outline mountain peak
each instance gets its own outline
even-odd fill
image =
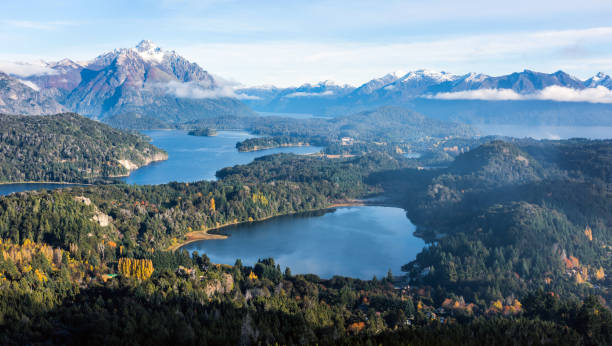
[[[135,46],[136,50],[140,52],[151,51],[161,51],[160,47],[150,40],[142,40]]]
[[[141,56],[143,60],[148,61],[154,61],[158,63],[162,61],[165,53],[162,49],[153,42],[149,40],[141,40],[135,48],[136,52]]]
[[[443,71],[437,71],[426,69],[420,69],[418,70],[412,71],[405,75],[402,79],[404,81],[408,80],[412,80],[426,78],[441,82],[444,81],[451,81],[456,79],[457,77],[456,75]]]

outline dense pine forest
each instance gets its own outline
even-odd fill
[[[165,159],[167,155],[161,150],[153,146],[142,136],[124,132],[76,114],[67,113],[49,116],[24,116],[0,115],[0,182],[39,181],[70,182],[87,182],[102,178],[128,175],[130,170],[147,164],[152,161]]]
[[[2,253],[0,260],[0,321],[2,344],[42,343],[93,344],[123,343],[144,344],[247,344],[251,343],[390,344],[612,344],[612,316],[609,309],[612,240],[607,229],[612,209],[609,183],[612,170],[612,142],[579,140],[561,141],[494,141],[460,155],[448,168],[422,169],[420,160],[384,152],[339,159],[282,154],[259,158],[250,164],[223,169],[217,173],[218,181],[147,186],[105,185],[13,194],[0,198],[0,229]],[[403,266],[406,272],[366,281],[339,277],[325,280],[313,275],[294,275],[270,259],[262,259],[252,267],[243,265],[238,257],[234,266],[216,265],[203,255],[167,250],[181,243],[192,232],[212,231],[226,224],[257,221],[273,216],[327,208],[337,201],[384,195],[389,203],[403,206],[422,237],[431,242],[414,261]]]

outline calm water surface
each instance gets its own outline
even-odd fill
[[[412,235],[415,227],[400,208],[373,206],[339,208],[332,212],[322,212],[315,215],[285,216],[257,223],[239,225],[226,228],[222,231],[230,236],[226,239],[201,241],[187,244],[183,249],[207,254],[214,263],[234,264],[237,258],[241,259],[245,265],[252,265],[259,259],[271,257],[283,268],[288,266],[294,274],[314,273],[324,278],[338,275],[369,279],[375,274],[379,278],[386,275],[390,268],[394,274],[399,274],[401,266],[414,259],[425,245],[423,240]]]
[[[17,183],[13,184],[0,184],[0,196],[5,195],[16,192],[20,192],[36,190],[45,189],[51,190],[61,188],[65,188],[77,186],[83,186],[78,184],[68,184],[46,183]]]
[[[272,149],[253,152],[240,152],[235,148],[236,143],[245,139],[255,137],[247,132],[231,131],[219,131],[217,136],[208,137],[188,135],[186,131],[176,131],[159,130],[142,132],[152,138],[152,144],[167,151],[169,156],[168,160],[150,164],[131,173],[124,181],[130,184],[162,184],[174,181],[183,182],[191,182],[203,180],[215,180],[215,172],[222,168],[242,164],[246,164],[261,156],[279,153],[285,153],[308,154],[320,151],[321,147],[289,147]]]

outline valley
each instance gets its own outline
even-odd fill
[[[468,71],[466,64],[455,74],[426,68],[382,75],[392,64],[356,67],[351,60],[401,57],[405,60],[422,53],[415,49],[386,55],[374,46],[343,56],[352,45],[339,45],[294,59],[291,45],[275,56],[275,71],[240,69],[244,76],[300,76],[299,86],[247,85],[218,75],[216,69],[239,56],[243,66],[265,58],[252,52],[275,44],[257,41],[245,50],[223,44],[227,33],[214,31],[214,46],[190,46],[175,38],[183,55],[144,39],[134,47],[111,49],[102,43],[79,52],[79,58],[8,63],[0,60],[0,344],[252,345],[256,344],[419,345],[611,345],[612,340],[612,79],[604,73],[541,72],[498,66],[496,75]],[[352,74],[369,77],[354,85],[329,81],[325,74],[292,66],[316,62],[321,69],[337,56]],[[544,44],[541,37],[551,37],[566,58],[562,65],[571,68],[581,46],[563,48],[549,31],[528,39]],[[195,22],[158,22],[155,26],[170,28],[220,26],[203,19]],[[249,32],[238,41],[249,42],[265,28],[257,22],[251,26],[232,26],[232,30]],[[61,21],[36,25],[20,20],[23,31],[77,24]],[[301,29],[299,21],[284,26],[288,37],[318,28]],[[497,44],[472,49],[468,61],[478,52],[501,49]],[[358,6],[352,3],[340,17],[351,17]],[[607,38],[606,27],[587,32]],[[220,48],[229,50],[223,59],[214,58]],[[47,56],[72,55],[68,48]],[[528,54],[503,55],[503,61]]]

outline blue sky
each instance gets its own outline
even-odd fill
[[[235,1],[228,0],[92,1],[57,0],[53,1],[3,1],[0,5],[0,61],[56,60],[67,57],[77,60],[87,60],[113,48],[133,46],[142,39],[149,39],[166,49],[174,50],[219,76],[249,85],[273,84],[283,86],[330,79],[341,83],[358,84],[393,71],[426,68],[461,74],[474,71],[495,75],[528,69],[550,72],[562,69],[584,79],[600,71],[612,74],[612,0],[558,1],[442,1],[438,0],[400,1]]]

